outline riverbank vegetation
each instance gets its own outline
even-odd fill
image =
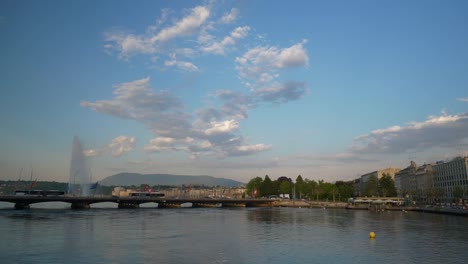
[[[291,198],[313,200],[343,201],[347,201],[347,199],[353,196],[354,189],[351,181],[349,182],[338,181],[335,183],[329,183],[322,180],[315,181],[315,180],[304,179],[301,175],[298,175],[294,183],[291,178],[284,177],[280,177],[276,180],[272,181],[267,174],[263,179],[260,177],[256,177],[250,180],[247,184],[247,195],[254,197],[265,197],[278,196],[286,194]]]
[[[321,201],[346,201],[351,197],[355,196],[353,181],[343,182],[345,181],[338,181],[334,183],[329,183],[322,180],[317,181],[308,179],[298,175],[295,181],[284,176],[280,177],[276,180],[271,180],[269,176],[265,175],[263,179],[260,177],[256,177],[250,180],[247,184],[247,195],[251,197],[274,197],[287,196],[291,198]],[[385,174],[378,180],[374,175],[370,178],[359,195],[371,197],[375,196],[386,197],[395,197],[397,194],[394,182],[390,175]]]

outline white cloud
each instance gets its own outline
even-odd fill
[[[216,155],[220,157],[225,157],[235,155],[248,155],[267,150],[269,148],[261,148],[262,144],[256,146],[249,149],[241,146],[249,146],[245,139],[239,134],[239,120],[245,118],[250,98],[241,94],[229,91],[218,92],[217,97],[225,102],[220,109],[212,108],[197,110],[198,119],[191,123],[192,116],[184,111],[184,107],[178,98],[164,91],[154,92],[149,85],[150,77],[114,86],[114,98],[107,100],[100,100],[93,102],[83,101],[80,106],[92,109],[97,112],[124,119],[132,119],[145,125],[155,136],[144,148],[148,152],[179,151],[188,152],[193,158],[202,155]],[[115,139],[104,149],[111,150],[114,156],[119,156],[133,148],[135,139],[121,136]],[[95,155],[94,151],[89,151],[88,155]]]
[[[225,13],[220,19],[221,23],[225,24],[229,24],[234,22],[238,17],[239,14],[239,10],[235,8],[232,8],[229,13]]]
[[[152,91],[149,84],[150,78],[148,77],[143,79],[114,86],[115,89],[114,93],[115,97],[110,100],[99,100],[95,102],[91,102],[85,101],[81,103],[81,106],[89,108],[97,112],[110,115],[119,118],[136,120],[144,124],[153,131],[163,136],[179,137],[185,137],[191,126],[189,122],[189,115],[183,111],[184,106],[178,98],[165,91],[156,92]]]
[[[468,97],[464,97],[466,98],[459,98],[456,100],[463,102],[468,102]]]
[[[192,62],[182,61],[178,61],[175,56],[176,55],[173,55],[171,60],[167,60],[164,64],[167,66],[175,66],[184,71],[193,72],[199,71],[198,67],[191,63]]]
[[[165,53],[161,46],[163,43],[175,38],[192,35],[198,32],[203,24],[206,22],[210,14],[208,7],[202,6],[192,8],[190,14],[184,17],[170,26],[162,28],[163,24],[167,19],[169,12],[167,9],[163,9],[161,18],[155,24],[148,27],[145,34],[131,34],[120,31],[114,31],[106,32],[104,35],[106,43],[103,47],[109,52],[115,49],[119,54],[119,58],[127,59],[131,56],[138,54],[148,54]]]
[[[141,36],[134,35],[121,32],[106,32],[105,35],[105,41],[108,43],[103,46],[108,51],[115,50],[119,51],[119,57],[125,59],[135,54],[149,54],[153,53],[157,50],[152,43],[147,39]]]
[[[304,83],[292,82],[282,84],[276,84],[276,86],[264,87],[260,88],[255,91],[255,95],[265,102],[283,103],[285,102],[297,100],[304,96],[307,91],[307,89]]]
[[[225,53],[225,49],[229,46],[231,46],[235,45],[238,40],[241,39],[245,38],[248,34],[250,27],[246,26],[242,27],[238,27],[232,31],[230,35],[225,37],[222,41],[218,42],[214,42],[207,46],[203,48],[203,51],[209,53],[219,54],[221,55]]]
[[[225,133],[229,133],[235,130],[239,127],[239,123],[237,121],[233,120],[224,120],[226,121],[218,122],[211,122],[211,127],[205,130],[205,134],[207,135],[211,135]]]
[[[83,153],[86,157],[91,157],[98,156],[99,154],[99,150],[95,149],[87,149],[89,150],[84,150]]]
[[[105,155],[109,153],[114,157],[119,157],[123,155],[123,154],[132,150],[135,146],[136,142],[136,138],[134,137],[123,136],[119,136],[115,138],[108,144],[98,149],[90,149],[83,151],[83,154],[88,157],[92,157],[96,156]]]
[[[416,150],[421,151],[428,150],[432,148],[446,148],[467,145],[468,135],[468,112],[467,113],[452,115],[443,114],[440,116],[430,116],[427,120],[420,122],[411,122],[404,126],[394,126],[386,128],[374,130],[367,134],[356,137],[350,150],[355,154],[364,153],[380,153],[399,154]]]
[[[238,72],[241,78],[247,80],[253,80],[258,83],[264,83],[269,82],[278,77],[278,70],[289,68],[291,68],[307,66],[309,60],[307,50],[302,46],[308,41],[304,41],[287,48],[280,49],[276,47],[268,46],[259,46],[249,50],[242,56],[236,58]]]
[[[112,141],[108,146],[111,152],[113,157],[119,157],[126,152],[131,151],[134,147],[136,143],[136,138],[134,137],[120,136],[116,138],[112,140]]]
[[[256,144],[252,145],[244,145],[236,147],[231,153],[231,155],[239,156],[248,155],[255,153],[266,151],[271,149],[271,145],[261,144]]]
[[[152,139],[148,145],[144,148],[147,151],[156,152],[171,151],[176,150],[175,145],[177,144],[177,140],[175,138],[169,137],[157,137],[153,139]]]
[[[156,35],[150,39],[152,43],[159,42],[163,42],[181,36],[194,34],[197,29],[199,29],[202,24],[209,18],[210,12],[208,8],[203,6],[198,6],[193,8],[190,14],[179,21],[172,26],[162,30]]]

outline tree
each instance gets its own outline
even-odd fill
[[[351,184],[343,182],[344,181],[337,181],[336,184],[337,187],[339,192],[340,200],[348,201],[347,200],[348,198],[353,197],[354,191],[354,187],[352,183]]]
[[[369,179],[366,184],[364,194],[367,196],[373,196],[377,195],[378,184],[378,180],[377,180],[376,176],[372,175],[369,178]]]
[[[456,200],[457,203],[459,199],[463,197],[463,192],[464,194],[463,188],[459,185],[457,185],[453,190],[453,196]]]
[[[304,195],[305,184],[303,179],[301,175],[298,175],[298,177],[296,179],[295,187],[296,197],[302,198],[303,193]]]
[[[265,175],[265,177],[261,185],[261,196],[268,196],[273,194],[273,185],[271,180],[268,175]]]
[[[288,181],[281,181],[279,185],[280,193],[281,194],[291,194],[291,183]]]
[[[247,193],[248,195],[253,197],[254,195],[254,191],[256,188],[258,192],[258,190],[261,185],[263,181],[261,177],[256,177],[252,179],[247,183],[246,189],[247,187]],[[258,197],[259,195],[260,194],[255,195]]]
[[[394,181],[389,174],[384,173],[382,177],[379,179],[378,184],[378,191],[381,196],[385,197],[390,196],[388,197],[393,197],[397,195],[397,191],[396,190]]]
[[[317,184],[316,184],[314,189],[316,190],[314,190],[316,197],[317,202],[325,192],[324,180],[323,182],[323,180],[319,180]]]

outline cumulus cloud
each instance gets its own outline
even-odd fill
[[[277,77],[278,70],[282,69],[307,66],[309,60],[307,52],[303,45],[307,42],[305,40],[300,43],[294,45],[290,47],[281,49],[276,47],[268,46],[259,46],[249,50],[242,56],[236,58],[237,68],[242,79],[253,80],[260,83],[268,82]]]
[[[177,142],[177,139],[170,137],[155,137],[157,138],[153,138],[150,142],[144,149],[148,151],[155,152],[172,151],[177,150],[176,146]]]
[[[81,102],[81,106],[92,109],[97,112],[124,119],[130,119],[138,121],[144,124],[154,132],[162,136],[181,137],[185,137],[191,126],[188,120],[189,116],[184,110],[184,106],[178,98],[165,91],[154,92],[149,86],[150,78],[148,77],[143,79],[114,86],[114,98],[110,100],[99,100],[95,102],[89,102],[87,101]]]
[[[220,134],[225,133],[230,133],[239,127],[239,123],[237,121],[233,120],[224,120],[226,121],[218,122],[211,122],[211,127],[205,130],[205,134],[208,135]]]
[[[467,146],[468,133],[468,113],[452,115],[443,114],[439,116],[430,116],[427,120],[420,122],[411,122],[404,126],[394,126],[386,128],[374,130],[367,134],[359,136],[355,139],[351,148],[352,152],[357,154],[362,153],[381,153],[396,154],[416,150],[420,151],[438,147],[443,148],[458,146],[463,145]]]
[[[138,54],[146,54],[165,53],[162,47],[164,43],[179,37],[189,36],[197,33],[210,16],[210,11],[208,7],[204,6],[198,6],[191,9],[191,12],[186,16],[177,21],[172,25],[166,27],[162,27],[167,18],[169,12],[167,9],[163,9],[161,19],[158,20],[155,25],[149,26],[144,34],[132,34],[124,32],[120,30],[109,31],[104,34],[104,39],[106,43],[104,47],[108,52],[117,51],[120,58],[127,59],[131,56]],[[186,69],[192,70],[192,67],[186,67]]]
[[[464,97],[466,98],[459,98],[456,100],[463,102],[468,102],[468,97]]]
[[[231,32],[229,36],[224,37],[223,41],[218,42],[214,42],[203,48],[203,51],[209,53],[219,54],[221,55],[225,53],[225,49],[229,46],[235,45],[237,41],[246,37],[250,28],[249,26],[245,26],[243,27],[238,27]]]
[[[202,6],[198,6],[193,8],[190,14],[179,21],[172,26],[161,30],[158,34],[151,38],[151,42],[165,41],[181,36],[193,34],[202,24],[206,21],[210,14],[209,8]]]
[[[232,154],[237,156],[250,155],[250,154],[259,152],[266,151],[271,149],[271,145],[261,144],[256,144],[254,145],[244,145],[236,147],[231,153]]]
[[[224,13],[220,20],[222,24],[228,24],[232,23],[237,19],[239,14],[239,10],[235,8],[232,8],[229,13]]]
[[[244,118],[246,109],[234,104],[243,102],[246,106],[250,99],[246,96],[238,93],[227,91],[221,91],[215,96],[225,102],[220,108],[207,108],[196,111],[196,116],[184,112],[184,106],[178,98],[165,91],[153,91],[150,85],[150,77],[142,79],[114,86],[114,98],[107,100],[99,100],[94,102],[84,101],[80,105],[103,114],[111,115],[117,118],[134,120],[145,125],[156,136],[143,148],[149,152],[182,151],[189,153],[193,158],[202,155],[216,155],[221,157],[249,155],[270,149],[263,144],[251,145],[239,134],[239,120]],[[132,149],[136,139],[122,136],[115,139],[104,149],[111,150],[114,156],[118,156]],[[98,150],[89,150],[88,155],[96,155]],[[199,117],[192,122],[193,117]],[[249,148],[245,146],[254,146]]]
[[[120,59],[127,60],[131,57],[140,54],[149,55],[153,64],[164,60],[164,66],[172,67],[176,67],[181,70],[190,72],[199,71],[198,67],[192,62],[188,62],[185,58],[193,58],[202,54],[213,54],[224,55],[228,47],[232,47],[241,39],[245,38],[250,30],[249,26],[236,27],[230,34],[219,40],[208,32],[218,32],[216,28],[216,24],[229,24],[234,22],[238,16],[239,12],[235,7],[215,22],[212,18],[210,3],[204,6],[197,6],[189,10],[185,16],[168,25],[168,18],[171,13],[170,9],[162,9],[161,16],[154,24],[147,27],[145,33],[138,34],[126,32],[122,30],[112,30],[104,33],[104,50],[111,55],[115,51]],[[177,60],[173,57],[173,53],[182,56],[182,59]],[[164,59],[168,53],[171,59]],[[182,39],[182,41],[174,41],[177,39]],[[159,57],[164,57],[160,61]],[[180,45],[186,45],[181,48]],[[192,44],[192,46],[186,46]]]
[[[136,143],[136,139],[134,137],[120,136],[116,138],[112,140],[112,141],[108,146],[112,154],[112,156],[116,157],[120,157],[121,156],[126,152],[130,151],[134,148]]]
[[[264,101],[268,102],[281,103],[297,100],[304,96],[307,91],[306,85],[304,83],[294,82],[289,82],[284,84],[276,84],[276,86],[264,87],[260,88],[255,91],[255,95],[260,98]]]
[[[100,155],[99,154],[99,150],[95,149],[87,149],[89,150],[84,150],[83,152],[84,156],[88,157],[92,157]]]
[[[127,59],[131,56],[135,54],[150,54],[155,52],[156,50],[155,46],[145,37],[131,34],[128,34],[121,31],[114,31],[105,33],[105,41],[108,43],[103,46],[107,51],[116,50],[119,52],[119,57],[123,59]]]
[[[281,83],[277,81],[282,70],[307,66],[309,59],[304,45],[307,41],[305,40],[289,47],[259,46],[249,50],[236,59],[237,69],[242,81],[250,90],[244,92],[224,90],[219,90],[210,95],[216,102],[205,107],[188,112],[178,97],[166,91],[151,89],[149,77],[114,86],[113,98],[107,100],[83,101],[80,105],[94,111],[118,118],[134,120],[143,124],[154,134],[153,139],[143,148],[149,152],[181,151],[188,152],[193,158],[205,155],[215,155],[219,157],[251,155],[255,153],[269,150],[272,146],[264,144],[251,144],[240,134],[240,121],[248,117],[248,111],[265,103],[283,103],[300,99],[308,90],[304,83],[292,81]],[[158,63],[162,66],[176,68],[185,72],[202,72],[194,62],[199,56],[206,54],[224,55],[229,51],[236,50],[236,46],[244,39],[249,37],[250,26],[236,26],[228,35],[209,35],[221,32],[216,27],[220,24],[229,24],[235,22],[240,12],[234,8],[220,17],[212,13],[212,1],[205,6],[197,6],[187,11],[186,15],[178,19],[169,20],[173,15],[172,10],[164,9],[160,18],[154,24],[147,27],[144,33],[138,34],[115,30],[105,34],[105,50],[116,51],[121,58],[126,59],[138,54],[148,54],[152,63]],[[183,41],[174,41],[179,38]]]
[[[119,136],[115,138],[110,142],[110,143],[98,149],[92,149],[84,150],[83,153],[86,156],[90,157],[102,155],[105,155],[109,153],[114,157],[120,157],[125,153],[130,151],[134,149],[136,142],[136,138],[134,137],[123,136]]]
[[[185,61],[178,61],[175,56],[175,53],[170,60],[165,61],[165,65],[168,66],[175,66],[182,70],[190,72],[194,72],[199,71],[198,67],[193,64],[193,63]]]

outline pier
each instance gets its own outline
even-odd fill
[[[13,203],[15,209],[29,209],[31,204],[50,202],[61,202],[70,203],[72,209],[89,209],[91,204],[107,202],[110,202],[118,204],[118,208],[139,208],[140,204],[149,203],[157,203],[159,208],[179,208],[183,204],[191,203],[193,207],[269,207],[273,206],[273,200],[267,199],[214,199],[204,198],[200,199],[186,198],[167,198],[145,197],[88,197],[66,196],[15,196],[0,196],[0,202],[8,202]]]

